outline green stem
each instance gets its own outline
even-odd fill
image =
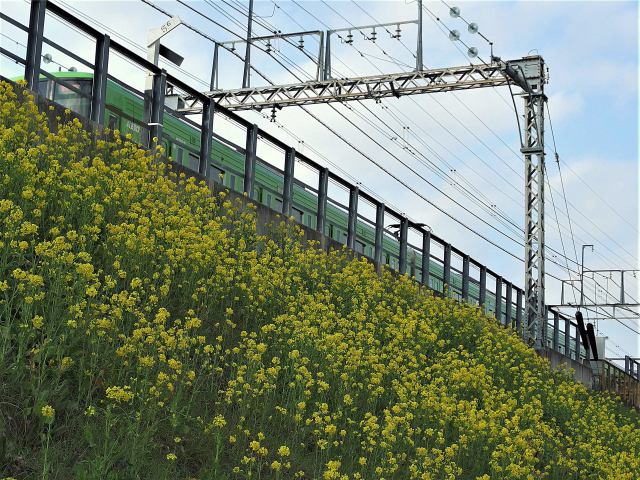
[[[44,456],[43,468],[42,475],[42,479],[45,480],[48,478],[48,453],[50,437],[51,427],[51,422],[48,423],[47,431],[47,435]]]

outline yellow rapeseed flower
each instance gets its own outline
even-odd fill
[[[50,423],[53,421],[55,414],[55,409],[51,406],[47,404],[48,405],[44,405],[41,409],[41,413],[43,417],[46,421]]]
[[[131,387],[124,385],[126,386],[121,387],[117,386],[108,387],[106,390],[106,397],[115,401],[119,403],[124,403],[128,402],[132,400],[134,396],[133,392],[131,391]]]
[[[286,457],[290,455],[290,451],[289,447],[285,446],[280,446],[277,452],[280,457]]]

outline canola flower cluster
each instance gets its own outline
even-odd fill
[[[432,296],[409,279],[375,271],[372,265],[341,250],[327,254],[302,241],[300,232],[285,222],[258,236],[252,204],[229,200],[226,192],[213,196],[206,186],[177,174],[161,159],[162,149],[149,154],[115,133],[89,134],[78,121],[64,117],[50,123],[28,95],[0,82],[0,418],[0,471],[16,478],[293,479],[351,480],[468,479],[589,479],[636,480],[640,471],[640,418],[614,398],[590,392],[563,373],[551,371],[547,362],[475,307]]]

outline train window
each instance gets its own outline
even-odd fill
[[[182,147],[178,146],[177,144],[173,144],[172,148],[173,154],[173,160],[175,163],[182,164],[183,152],[183,151]]]
[[[292,207],[292,213],[295,219],[298,223],[302,223],[303,213],[303,211],[298,209],[294,207],[293,209]]]
[[[54,99],[53,98],[53,83],[48,79],[40,79],[38,86],[38,94],[50,100]]]
[[[234,175],[229,175],[229,187],[231,190],[235,190],[235,184],[236,176]]]
[[[210,170],[209,174],[210,176],[213,180],[218,182],[222,182],[224,177],[224,170],[221,169],[213,165],[210,165]]]
[[[390,257],[389,253],[385,253],[385,264],[390,265]]]
[[[312,227],[312,219],[310,214],[307,214],[305,217],[305,225],[309,227]]]
[[[276,197],[274,199],[274,206],[273,208],[277,211],[282,212],[283,202],[280,198]],[[296,210],[295,208],[292,210]]]
[[[109,114],[108,123],[107,121],[107,126],[110,130],[114,130],[118,128],[117,124],[117,120],[118,120],[116,116],[112,114]]]
[[[198,171],[199,169],[199,162],[200,158],[199,155],[189,152],[188,157],[188,166],[191,170]]]
[[[92,83],[91,79],[64,79],[65,85],[60,83],[56,83],[53,98],[55,102],[85,117],[89,116]],[[81,95],[66,86],[66,84],[80,91]]]
[[[330,223],[328,226],[328,233],[329,237],[333,239],[334,237],[334,225]]]
[[[44,97],[48,97],[47,93],[48,87],[48,80],[44,79],[40,79],[38,83],[38,93],[39,95]]]
[[[355,250],[357,253],[364,254],[364,252],[365,244],[357,240],[355,242]]]

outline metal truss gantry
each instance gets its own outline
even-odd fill
[[[204,93],[214,102],[230,110],[242,110],[272,108],[373,99],[430,93],[465,90],[514,84],[521,88],[524,101],[524,139],[521,151],[525,161],[525,321],[523,332],[519,332],[529,344],[537,348],[543,348],[543,327],[546,321],[545,288],[544,167],[544,104],[547,99],[543,92],[546,81],[544,59],[536,55],[506,62],[494,57],[492,63],[422,70],[393,74],[308,82],[296,84],[256,87],[233,90],[215,90]],[[194,113],[201,111],[201,107],[195,99],[183,112]]]
[[[547,306],[555,309],[572,311],[578,308],[590,313],[590,320],[596,321],[619,320],[640,320],[640,302],[625,290],[625,278],[629,279],[632,274],[635,278],[640,271],[632,269],[599,269],[595,270],[585,269],[580,279],[568,279],[562,280],[562,286],[560,304]],[[583,292],[585,280],[592,283],[592,295],[588,296],[580,295],[580,302],[569,302],[566,290],[571,289],[577,290],[576,284],[580,285],[580,291]],[[617,293],[610,293],[609,279],[619,289]],[[598,295],[597,290],[607,292],[605,297]],[[600,284],[596,277],[597,275],[600,279],[605,285]]]
[[[546,323],[545,286],[544,169],[544,105],[547,99],[544,93],[544,85],[547,79],[544,61],[540,55],[533,55],[510,61],[504,61],[494,56],[491,63],[431,69],[391,74],[340,79],[331,79],[294,84],[254,87],[232,90],[215,90],[203,93],[214,103],[232,111],[307,105],[404,96],[411,95],[492,87],[514,84],[521,88],[524,102],[524,138],[521,150],[525,163],[525,317],[524,330],[519,332],[529,344],[537,348],[544,348],[543,327]],[[202,112],[202,107],[197,98],[187,98],[187,107],[181,110],[185,114]]]
[[[503,74],[504,64],[497,62],[487,65],[472,65],[425,70],[393,74],[340,79],[332,78],[325,80],[285,85],[267,86],[230,90],[217,90],[205,92],[215,103],[230,110],[243,110],[316,104],[392,97],[457,90],[463,90],[491,86],[506,86],[510,79]]]

